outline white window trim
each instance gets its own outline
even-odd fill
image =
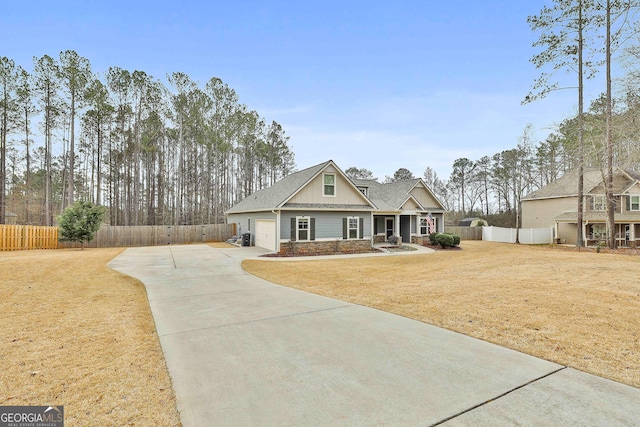
[[[359,235],[360,225],[360,219],[362,218],[355,216],[351,216],[347,217],[347,240],[357,240],[362,238],[363,237]],[[356,221],[356,225],[355,229],[356,233],[356,237],[354,238],[350,237],[350,231],[354,229],[350,226],[350,220],[354,220]]]
[[[602,195],[593,195],[592,198],[592,204],[591,209],[594,211],[606,211],[606,196]],[[597,205],[601,206],[599,207],[601,208],[596,208]],[[595,201],[598,200],[598,202]]]
[[[422,220],[424,219],[426,223],[426,216],[421,216],[419,217],[420,223],[418,228],[419,234],[419,235],[423,236],[427,236],[430,234],[428,230],[428,223],[425,227],[426,229],[426,233],[422,233]],[[437,217],[433,216],[432,216],[431,220],[432,219],[434,223],[434,232],[437,232],[438,228],[438,224]]]
[[[299,241],[310,241],[311,227],[311,217],[309,216],[296,216],[296,240]],[[307,238],[305,239],[301,239],[300,236],[300,221],[302,220],[306,220],[307,222]]]
[[[337,191],[337,174],[335,173],[323,173],[322,178],[322,193],[323,197],[336,197]],[[325,176],[332,176],[334,177],[333,188],[333,195],[327,194],[325,193],[325,189],[328,184],[325,184]]]
[[[629,210],[632,211],[640,211],[640,195],[629,195]],[[633,207],[633,203],[632,199],[633,197],[637,197],[638,199],[638,209],[634,209]]]

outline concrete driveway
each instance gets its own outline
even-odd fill
[[[330,426],[529,425],[635,425],[640,419],[640,390],[400,316],[276,285],[248,274],[239,267],[243,258],[260,255],[260,248],[215,249],[205,245],[176,246],[129,248],[108,264],[112,268],[141,280],[145,285],[184,426]]]

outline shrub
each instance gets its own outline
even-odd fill
[[[388,242],[393,245],[397,245],[399,240],[398,236],[392,235],[388,238]]]
[[[454,236],[449,234],[438,234],[436,237],[436,243],[440,245],[442,248],[453,247],[454,245]]]
[[[453,246],[459,246],[461,240],[460,236],[456,235],[452,235],[453,239]]]
[[[437,237],[440,233],[435,232],[430,234],[429,235],[429,239],[432,244],[437,244],[437,240],[436,242]]]
[[[483,220],[479,220],[477,223],[478,228],[479,227],[482,227],[486,225],[486,224]]]
[[[59,235],[59,241],[81,242],[83,251],[86,242],[90,242],[94,239],[96,234],[102,223],[106,210],[105,206],[97,206],[90,202],[78,201],[66,208],[58,218],[60,228]]]

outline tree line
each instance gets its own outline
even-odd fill
[[[0,223],[4,222],[6,212],[15,213],[22,224],[52,225],[57,215],[79,199],[108,207],[108,220],[111,225],[160,225],[216,223],[224,222],[224,211],[246,196],[273,183],[295,170],[294,154],[288,144],[289,139],[281,125],[274,121],[269,124],[256,112],[240,102],[237,93],[219,78],[212,78],[203,85],[193,81],[186,73],[176,72],[167,75],[167,84],[142,71],[130,71],[114,66],[101,75],[93,71],[89,60],[68,49],[55,58],[50,56],[34,57],[31,72],[8,57],[0,57]]]
[[[531,62],[542,72],[524,99],[523,104],[540,100],[557,90],[575,90],[578,110],[574,116],[565,119],[543,141],[533,142],[531,125],[525,127],[514,148],[476,159],[460,158],[454,161],[449,179],[441,179],[431,167],[426,168],[422,177],[447,209],[462,216],[469,215],[491,216],[507,213],[513,227],[519,223],[520,201],[526,195],[552,182],[570,170],[578,170],[578,224],[583,223],[583,172],[585,168],[600,169],[606,186],[607,200],[607,226],[612,231],[614,222],[615,198],[613,192],[613,167],[618,166],[625,169],[640,171],[640,97],[638,90],[640,80],[639,61],[640,57],[638,12],[640,8],[640,0],[553,0],[536,15],[527,18],[530,28],[540,36],[532,46],[541,50],[532,57]],[[592,79],[600,70],[605,72],[605,83],[601,95],[585,106],[584,96],[585,80]],[[567,72],[575,78],[575,84],[563,88],[558,82],[560,72]],[[392,177],[386,176],[386,181],[414,176],[402,167]],[[578,225],[578,245],[582,244],[582,227]],[[609,246],[616,245],[614,233],[610,232]],[[614,76],[614,60],[619,74]]]

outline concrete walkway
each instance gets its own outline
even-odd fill
[[[184,426],[330,426],[529,425],[558,425],[621,426],[637,424],[640,419],[640,390],[403,317],[276,285],[245,273],[239,265],[243,258],[260,255],[260,248],[215,249],[205,245],[136,248],[128,249],[108,264],[111,268],[140,279],[145,285]]]

